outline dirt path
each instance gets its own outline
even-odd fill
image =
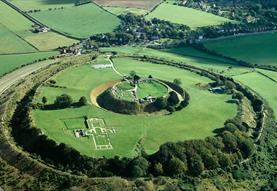
[[[19,81],[23,79],[28,75],[40,69],[49,65],[57,62],[61,60],[60,59],[56,59],[54,60],[48,60],[40,62],[35,63],[18,69],[0,78],[0,95],[4,92],[10,87]]]

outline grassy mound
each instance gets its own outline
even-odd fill
[[[32,115],[36,126],[42,129],[45,134],[54,140],[68,144],[82,153],[89,156],[99,157],[103,156],[110,157],[117,155],[122,156],[132,156],[136,155],[136,148],[138,143],[141,143],[148,153],[153,153],[158,150],[159,146],[163,143],[170,141],[177,141],[193,139],[200,139],[214,134],[214,128],[222,127],[225,120],[233,117],[236,113],[236,105],[227,103],[231,96],[223,94],[213,94],[194,85],[200,83],[205,84],[211,82],[209,79],[184,70],[164,65],[157,65],[128,58],[115,58],[113,60],[118,71],[124,74],[129,74],[132,70],[136,71],[139,76],[146,76],[151,75],[156,78],[172,82],[177,77],[181,79],[182,83],[181,87],[185,89],[189,92],[191,97],[190,104],[187,108],[169,115],[154,115],[150,116],[144,115],[124,115],[108,111],[93,105],[88,105],[76,108],[70,108],[59,110],[33,110]],[[86,96],[90,101],[91,90],[109,82],[117,80],[118,76],[111,68],[101,69],[93,69],[89,64],[77,67],[71,68],[53,77],[57,86],[67,87],[63,88],[45,86],[39,87],[38,94],[34,102],[41,102],[43,96],[47,97],[47,104],[52,104],[56,97],[64,93],[69,94],[75,102],[82,96]],[[63,122],[73,118],[79,118],[86,115],[89,118],[97,118],[104,119],[107,127],[114,128],[116,133],[108,135],[113,148],[110,150],[95,150],[92,137],[76,138],[71,130],[67,130]],[[86,128],[84,121],[79,123],[78,128]]]
[[[205,43],[205,46],[208,48],[224,55],[249,62],[253,64],[264,65],[273,65],[277,66],[277,33],[269,33],[271,34],[254,35],[231,38],[215,41]]]

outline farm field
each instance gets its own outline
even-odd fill
[[[222,24],[226,22],[234,22],[226,18],[214,15],[213,14],[204,12],[190,8],[184,7],[179,6],[167,3],[162,3],[162,4],[158,6],[155,10],[147,15],[146,18],[147,19],[157,18],[163,20],[169,21],[174,23],[186,25],[193,29],[195,29],[199,27],[207,26],[218,25]]]
[[[256,73],[252,73],[244,75],[236,76],[235,79],[250,87],[251,88],[264,98],[269,104],[271,108],[275,111],[275,116],[277,119],[277,96],[276,92],[277,88],[277,83],[260,74],[255,72]]]
[[[0,77],[6,73],[11,71],[23,65],[28,64],[36,60],[50,57],[58,54],[58,52],[53,51],[51,52],[41,52],[25,54],[18,54],[4,55],[0,55]]]
[[[94,2],[102,6],[117,7],[134,8],[138,8],[148,10],[150,10],[162,0],[112,0],[114,1],[106,0],[94,0]]]
[[[48,33],[31,34],[30,36],[26,36],[25,39],[27,41],[41,51],[51,50],[55,49],[59,47],[65,46],[69,46],[73,44],[79,42],[76,40],[74,40],[58,34],[53,32],[46,32]]]
[[[25,11],[35,10],[45,10],[64,7],[74,6],[76,0],[39,0],[11,0],[11,2],[21,9]]]
[[[45,33],[31,33],[33,23],[16,11],[4,3],[0,1],[0,12],[4,13],[0,18],[0,34],[1,34],[0,38],[2,43],[0,45],[1,51],[0,49],[0,54],[15,53],[26,53],[35,52],[39,50],[52,50],[62,46],[70,45],[78,41],[59,35],[59,34],[51,32]]]
[[[201,52],[193,48],[187,47],[175,48],[159,50],[149,49],[151,48],[136,47],[122,46],[124,47],[108,48],[101,48],[101,51],[114,51],[119,52],[123,54],[128,54],[145,55],[165,59],[170,61],[174,61],[183,62],[190,65],[194,65],[200,67],[219,73],[229,76],[232,76],[250,72],[252,72],[252,69],[245,67],[239,66],[232,62],[228,60],[224,59]]]
[[[78,108],[72,108],[60,110],[34,110],[32,113],[36,126],[42,129],[48,136],[56,141],[65,143],[70,145],[84,154],[97,157],[104,156],[111,157],[115,155],[124,156],[135,156],[135,152],[136,144],[141,140],[147,152],[150,153],[157,151],[159,145],[168,141],[179,141],[187,139],[202,138],[213,134],[214,129],[221,127],[226,119],[234,117],[236,113],[236,105],[227,103],[231,96],[223,94],[213,94],[206,90],[202,90],[195,85],[198,83],[208,83],[210,80],[190,72],[172,67],[133,60],[129,58],[114,58],[115,68],[121,73],[127,74],[134,69],[140,76],[148,76],[150,73],[154,77],[170,81],[177,77],[181,79],[182,85],[190,94],[192,99],[188,107],[178,112],[166,116],[158,115],[151,116],[143,115],[124,115],[104,110],[93,105],[90,105]],[[86,96],[90,101],[90,93],[93,88],[103,84],[120,78],[111,68],[103,69],[94,69],[89,65],[82,65],[82,66],[71,68],[59,74],[53,78],[58,86],[64,86],[67,88],[55,88],[44,86],[39,88],[39,93],[34,102],[41,102],[42,96],[46,96],[49,104],[53,103],[56,97],[63,93],[67,93],[76,101],[82,96]],[[108,127],[113,127],[117,133],[109,135],[113,148],[112,150],[94,150],[91,137],[87,138],[76,138],[71,131],[63,131],[65,119],[76,118],[84,116],[104,119]],[[84,127],[84,123],[80,123],[79,128]],[[195,131],[199,126],[201,130]]]
[[[105,11],[94,4],[90,3],[85,5],[70,7],[61,10],[43,11],[30,14],[41,22],[52,28],[69,36],[80,38],[85,38],[95,34],[110,32],[118,26],[120,22],[119,18]]]
[[[0,47],[0,54],[18,53],[22,53],[33,52],[37,51],[37,50],[25,41],[23,40],[14,33],[10,31],[10,30],[0,23],[0,42],[1,40]]]
[[[240,36],[232,38],[217,40],[219,41],[215,41],[205,42],[205,46],[210,49],[218,52],[225,55],[249,62],[253,64],[264,65],[277,65],[277,33],[268,33],[270,34],[265,34],[245,36]]]

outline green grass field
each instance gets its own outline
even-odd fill
[[[166,87],[160,83],[156,82],[157,81],[153,81],[147,82],[148,81],[143,81],[138,84],[137,95],[138,98],[144,98],[148,96],[155,97],[161,97],[165,95],[167,95],[168,91],[167,87]]]
[[[173,114],[164,116],[160,115],[149,116],[143,115],[124,115],[104,110],[93,105],[90,105],[79,108],[72,108],[60,110],[52,110],[48,111],[38,110],[33,111],[32,113],[36,126],[40,128],[51,138],[59,142],[63,142],[70,145],[86,155],[99,157],[104,156],[110,157],[115,155],[124,156],[132,156],[136,155],[135,146],[140,139],[147,152],[152,153],[156,151],[162,143],[169,141],[179,141],[187,139],[203,138],[213,134],[214,129],[222,127],[225,120],[232,117],[236,114],[236,105],[227,103],[231,96],[213,94],[205,90],[201,90],[194,84],[201,83],[208,83],[210,80],[190,72],[178,69],[173,67],[148,63],[129,59],[131,58],[114,58],[115,67],[123,74],[128,74],[133,70],[142,76],[147,76],[150,74],[155,77],[170,81],[177,77],[182,80],[182,87],[186,89],[191,95],[191,100],[190,104],[187,108]],[[66,89],[58,88],[54,88],[43,86],[39,89],[39,93],[34,102],[40,102],[42,96],[47,96],[49,104],[53,103],[56,96],[65,93],[70,94],[76,102],[82,96],[86,96],[90,101],[90,93],[93,88],[110,81],[118,79],[118,75],[111,69],[92,69],[90,65],[84,65],[77,67],[71,68],[53,77],[56,81],[58,85],[67,87]],[[72,132],[62,130],[65,126],[62,119],[84,116],[85,115],[89,117],[103,118],[108,126],[115,128],[116,134],[109,134],[113,149],[104,151],[93,149],[92,138],[75,138]]]
[[[235,79],[240,81],[251,88],[264,98],[268,102],[270,107],[275,111],[275,116],[277,119],[277,96],[276,92],[277,88],[277,83],[260,74],[255,72],[256,73],[245,74],[247,75],[242,75],[235,77]],[[276,72],[275,75],[277,74]]]
[[[267,34],[255,35],[236,37],[217,41],[212,41],[205,43],[205,46],[210,49],[218,52],[225,55],[249,62],[253,64],[264,65],[277,65],[277,33],[271,33]]]
[[[31,14],[32,16],[48,26],[56,30],[73,37],[85,38],[95,34],[110,32],[112,31],[119,25],[120,21],[117,17],[111,14],[100,8],[94,4],[90,3],[85,5],[72,7],[68,7],[61,10],[43,11]]]
[[[189,8],[175,5],[167,3],[162,3],[164,4],[159,5],[155,10],[146,16],[146,19],[158,18],[159,19],[169,21],[174,23],[186,25],[193,29],[200,27],[207,26],[218,25],[222,24],[226,22],[232,22],[232,21],[226,18],[218,16],[212,14]]]
[[[45,33],[33,34],[30,35],[25,37],[26,42],[27,41],[41,51],[50,50],[56,49],[56,48],[64,46],[69,46],[73,44],[79,42],[76,40],[74,40],[63,36],[53,32],[49,32]]]
[[[4,75],[4,74],[13,70],[23,65],[28,64],[36,60],[44,58],[47,58],[58,54],[58,52],[54,51],[50,52],[41,52],[26,54],[20,54],[4,55],[0,55],[0,76]]]
[[[61,46],[65,46],[73,44],[77,41],[60,35],[52,32],[39,34],[31,32],[33,23],[16,11],[4,3],[0,1],[0,12],[4,14],[0,18],[0,41],[1,39],[0,47],[0,54],[17,53],[26,53],[35,52],[39,50],[52,50],[57,48]]]
[[[170,49],[156,50],[148,48],[137,47],[123,46],[124,47],[108,48],[101,48],[101,51],[115,51],[124,54],[128,54],[145,55],[153,57],[162,58],[170,61],[174,61],[183,62],[187,64],[192,65],[210,70],[214,72],[223,74],[227,76],[233,76],[245,73],[252,72],[252,69],[236,65],[237,64],[228,60],[224,59],[201,52],[195,49],[189,47],[175,48]]]
[[[12,0],[10,1],[21,9],[25,11],[33,10],[37,9],[42,10],[47,10],[51,8],[51,9],[65,7],[74,6],[76,0],[39,0]]]

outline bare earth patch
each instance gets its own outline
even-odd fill
[[[98,95],[99,95],[107,89],[112,87],[115,84],[121,81],[117,80],[113,80],[115,81],[108,82],[104,84],[102,84],[98,86],[92,90],[90,95],[91,101],[91,103],[100,108],[102,108],[98,105],[97,100]]]
[[[101,6],[105,6],[120,7],[135,8],[139,8],[149,10],[153,9],[157,4],[161,2],[161,0],[95,0],[94,2],[100,5]]]

